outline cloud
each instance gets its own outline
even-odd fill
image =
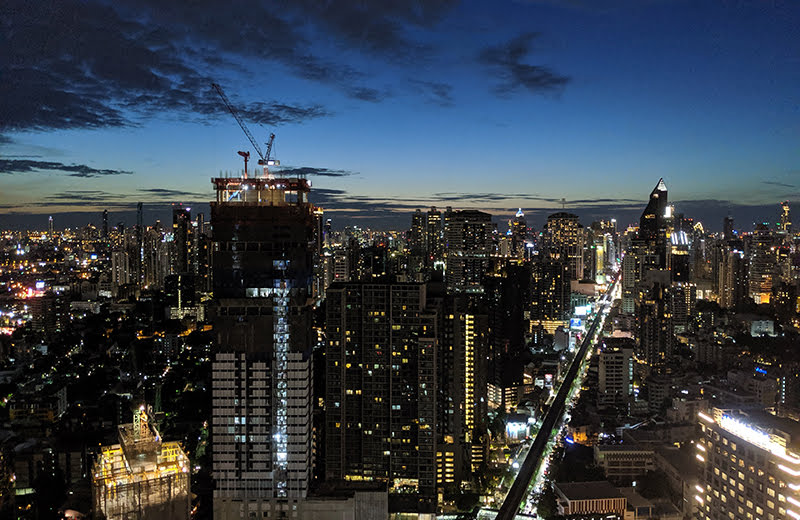
[[[303,167],[286,167],[277,172],[282,176],[289,177],[309,176],[334,177],[346,177],[355,175],[355,173],[347,170],[337,170],[325,168]]]
[[[797,186],[795,185],[781,182],[773,181],[763,181],[764,185],[765,184],[786,188],[796,188]]]
[[[202,199],[205,198],[209,198],[213,195],[209,193],[200,193],[181,190],[158,188],[140,188],[136,191],[149,195],[160,197],[171,198],[175,199],[180,198],[187,198],[198,197]]]
[[[30,173],[40,171],[47,171],[66,172],[70,177],[87,178],[115,175],[131,175],[131,171],[107,169],[99,169],[80,164],[74,164],[68,165],[60,162],[42,161],[38,161],[27,159],[0,159],[0,173],[9,174]]]
[[[265,15],[266,6],[257,13],[209,2],[207,7],[176,2],[184,18],[160,19],[161,11],[170,11],[163,2],[148,9],[128,8],[123,1],[112,5],[74,0],[45,0],[34,4],[23,0],[7,0],[0,9],[0,30],[4,35],[4,56],[0,64],[0,131],[66,129],[88,129],[137,125],[141,119],[168,110],[192,114],[222,116],[226,111],[210,88],[212,73],[236,66],[227,49],[238,57],[256,52],[253,35],[262,41],[272,41],[262,55],[294,63],[299,67],[305,62],[311,71],[322,74],[320,66],[314,67],[314,58],[299,56],[294,44],[303,42],[291,26],[272,17],[260,18],[262,24],[243,35],[240,13]],[[322,106],[269,102],[245,104],[239,108],[246,119],[257,123],[276,124],[299,122],[329,114]],[[344,79],[346,71],[330,73]]]
[[[490,68],[498,75],[500,82],[494,86],[493,90],[498,96],[505,97],[524,89],[534,93],[549,93],[561,91],[571,79],[559,74],[546,66],[524,63],[525,58],[531,53],[533,41],[538,37],[538,33],[528,32],[520,35],[503,44],[484,48],[479,54],[478,61]]]
[[[84,205],[88,202],[102,202],[108,204],[120,204],[120,199],[126,199],[124,195],[110,193],[98,190],[66,190],[66,191],[45,197],[46,200],[56,203],[58,205]],[[122,202],[126,206],[133,203],[128,202]]]
[[[413,88],[426,97],[429,103],[445,107],[450,107],[454,105],[453,94],[452,96],[453,86],[447,83],[418,80],[411,80],[411,84]]]

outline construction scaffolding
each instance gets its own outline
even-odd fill
[[[149,410],[142,406],[134,415],[134,423],[119,426],[119,444],[103,447],[93,467],[93,500],[95,512],[104,514],[108,520],[155,520],[188,519],[190,512],[190,464],[188,458],[177,442],[162,442],[159,433],[149,421]]]

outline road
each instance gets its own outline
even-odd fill
[[[546,446],[552,435],[554,429],[560,422],[564,413],[566,400],[570,390],[589,349],[593,345],[595,334],[610,306],[615,285],[612,285],[601,300],[595,317],[559,388],[557,395],[548,411],[514,482],[496,516],[496,520],[513,520],[518,513],[522,502],[526,495],[532,479],[541,462]]]

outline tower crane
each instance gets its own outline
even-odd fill
[[[267,148],[267,152],[265,156],[254,137],[240,116],[227,97],[220,85],[212,82],[212,86],[220,97],[228,110],[233,116],[255,149],[259,157],[258,164],[264,167],[265,174],[268,173],[267,167],[271,165],[280,165],[279,161],[269,159],[275,135],[271,133]],[[245,169],[246,171],[247,158],[245,158]],[[239,155],[245,156],[241,151]],[[245,178],[247,173],[245,170]]]

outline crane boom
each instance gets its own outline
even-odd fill
[[[265,157],[255,139],[249,130],[246,125],[228,99],[220,85],[212,82],[212,86],[216,91],[229,111],[234,117],[241,128],[255,149],[264,164],[268,163]],[[274,137],[274,133],[270,139],[270,145],[268,149],[268,155],[271,148],[272,141]]]
[[[273,143],[275,138],[275,134],[271,132],[269,140],[267,144],[267,150],[266,152],[265,163],[269,164]]]

